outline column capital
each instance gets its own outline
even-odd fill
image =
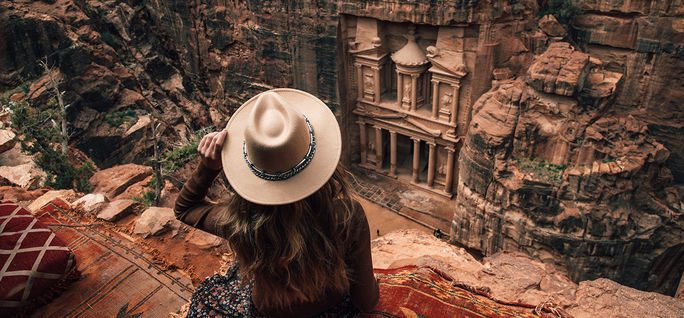
[[[455,151],[456,151],[454,146],[445,146],[445,149],[450,153],[455,153]]]
[[[380,69],[380,67],[378,66],[370,66],[371,69],[377,71],[381,70]]]
[[[411,79],[417,78],[421,75],[419,74],[412,73],[412,74],[409,75],[413,78]]]
[[[431,148],[436,146],[436,143],[433,141],[425,141],[428,146],[431,147]]]
[[[415,142],[420,142],[421,140],[420,138],[412,136],[409,136],[409,138]]]
[[[460,83],[456,82],[458,83],[452,83],[451,86],[456,89],[460,89]]]
[[[384,128],[376,124],[373,124],[372,127],[376,129],[380,129],[380,130]]]
[[[361,126],[365,126],[367,123],[364,121],[359,121],[361,120],[355,122]]]

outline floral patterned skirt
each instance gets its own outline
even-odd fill
[[[251,300],[251,296],[253,285],[253,281],[243,285],[237,272],[238,267],[237,262],[230,267],[225,275],[221,275],[217,274],[204,280],[193,294],[187,317],[215,317],[219,316],[230,317],[250,317],[259,318],[265,316],[259,314]],[[314,317],[357,317],[360,313],[358,309],[351,303],[351,299],[348,294],[341,303]]]

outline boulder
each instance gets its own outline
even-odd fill
[[[206,250],[219,246],[223,241],[223,239],[219,237],[201,230],[196,229],[192,229],[186,238],[186,242],[195,246],[201,249]]]
[[[7,200],[17,202],[33,201],[47,192],[50,191],[50,188],[42,188],[34,190],[27,190],[23,188],[11,186],[0,186],[0,200]]]
[[[174,211],[170,208],[150,207],[142,213],[142,214],[136,221],[133,231],[136,234],[145,237],[147,237],[161,234],[169,230],[177,231],[181,223],[175,218]]]
[[[3,153],[11,149],[15,146],[16,142],[14,139],[16,135],[10,130],[8,129],[2,129],[4,130],[0,130],[0,153]]]
[[[553,15],[547,14],[539,21],[538,25],[540,29],[550,37],[563,37],[566,35],[566,31]]]
[[[572,96],[581,91],[584,86],[584,81],[589,70],[589,55],[575,50],[568,42],[557,42],[551,44],[545,53],[536,60],[529,68],[527,78],[527,83],[539,92],[549,93],[566,96]]]
[[[75,192],[71,189],[66,190],[55,190],[49,191],[45,193],[41,196],[34,200],[27,208],[27,209],[33,213],[37,212],[45,205],[56,198],[59,198],[63,200],[68,203],[72,202],[76,196]]]
[[[130,186],[143,180],[152,174],[152,169],[151,167],[134,164],[125,164],[127,165],[114,166],[114,167],[97,172],[90,178],[90,182],[94,189],[93,192],[102,193],[109,199],[112,200],[120,194],[124,192]]]
[[[34,163],[31,162],[15,166],[0,166],[0,177],[4,178],[13,185],[24,188],[31,188],[37,186],[46,175],[43,171],[36,167]]]
[[[80,207],[83,211],[92,213],[97,212],[98,209],[108,201],[103,194],[99,193],[91,193],[84,196],[73,202],[73,207]]]
[[[97,214],[97,218],[112,222],[114,222],[133,212],[138,203],[133,200],[121,199],[123,200],[116,200],[111,202],[101,211]]]

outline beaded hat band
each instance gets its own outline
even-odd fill
[[[243,154],[246,164],[254,174],[260,178],[271,181],[279,181],[288,179],[303,170],[310,162],[314,155],[316,148],[316,141],[313,129],[308,118],[304,114],[304,118],[308,127],[310,140],[308,152],[300,162],[290,169],[275,173],[268,173],[256,167],[249,159],[246,147],[246,141],[243,139]]]

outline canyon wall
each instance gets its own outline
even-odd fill
[[[684,164],[683,106],[684,86],[682,2],[678,1],[626,1],[572,0],[584,13],[574,20],[567,35],[547,17],[539,27],[539,0],[356,1],[142,1],[29,0],[0,2],[0,89],[20,89],[37,106],[48,104],[47,80],[37,62],[46,55],[68,103],[72,146],[81,149],[102,168],[129,162],[143,163],[151,154],[150,128],[155,121],[163,123],[162,148],[188,141],[198,129],[223,127],[236,107],[255,94],[273,87],[296,87],[321,97],[337,114],[344,132],[344,162],[350,166],[360,162],[360,139],[355,110],[358,85],[348,45],[356,40],[356,19],[372,19],[400,31],[413,26],[433,42],[419,41],[422,51],[437,42],[439,29],[463,28],[461,52],[468,72],[462,79],[461,102],[469,111],[457,139],[455,198],[439,200],[442,210],[453,211],[452,240],[489,255],[500,250],[520,250],[565,267],[575,281],[605,276],[634,287],[670,293],[684,270],[681,205]]]
[[[572,1],[585,12],[577,17],[571,25],[570,37],[577,47],[558,43],[538,57],[526,73],[513,82],[501,83],[479,99],[473,108],[472,121],[460,155],[458,193],[451,239],[489,255],[499,250],[520,250],[565,267],[575,281],[607,276],[629,286],[673,295],[684,268],[684,245],[682,217],[683,138],[684,108],[681,103],[684,92],[684,30],[681,17],[684,7],[676,1]]]

